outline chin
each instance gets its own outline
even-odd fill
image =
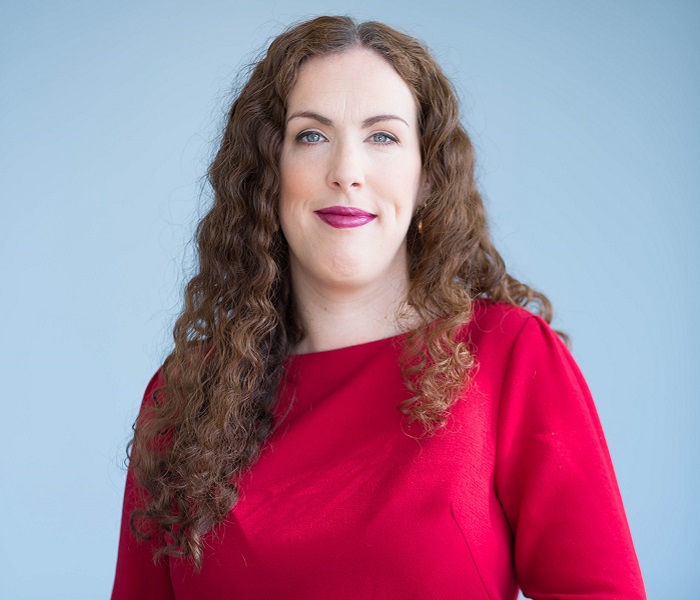
[[[354,284],[361,284],[366,283],[372,278],[360,265],[354,264],[342,264],[344,265],[334,266],[326,272],[326,276],[329,281],[333,281],[339,283]]]

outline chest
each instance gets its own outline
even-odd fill
[[[487,402],[476,397],[462,399],[447,427],[432,437],[421,437],[419,428],[411,429],[396,407],[407,393],[399,372],[386,365],[379,385],[354,376],[348,384],[294,386],[278,415],[278,424],[256,465],[240,482],[241,497],[228,518],[209,535],[204,571],[196,577],[178,564],[171,566],[173,582],[179,598],[205,594],[215,599],[222,589],[237,590],[237,597],[273,598],[320,597],[349,598],[486,598],[498,588],[500,597],[515,597],[511,534],[493,489],[493,414]]]

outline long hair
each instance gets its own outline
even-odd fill
[[[481,297],[523,306],[532,304],[550,322],[552,309],[547,298],[511,277],[489,237],[483,203],[474,180],[474,149],[460,122],[456,92],[422,43],[379,22],[356,23],[348,17],[321,17],[290,28],[273,40],[231,107],[219,149],[208,173],[214,196],[213,206],[197,227],[199,268],[185,289],[184,308],[174,327],[174,348],[162,367],[164,383],[144,406],[134,426],[134,436],[129,449],[131,468],[145,494],[141,506],[131,514],[131,530],[137,537],[155,542],[154,560],[163,555],[187,556],[198,570],[202,565],[203,535],[225,517],[238,500],[237,477],[254,462],[273,426],[272,408],[283,376],[285,357],[304,336],[291,293],[288,246],[278,224],[279,158],[283,138],[286,102],[302,64],[311,58],[362,46],[376,52],[392,65],[411,90],[417,102],[423,168],[431,183],[430,195],[415,215],[408,231],[409,287],[406,302],[425,324],[410,334],[401,362],[411,397],[399,407],[409,421],[418,421],[429,434],[444,424],[449,409],[467,384],[475,359],[459,331],[471,318],[474,299]]]

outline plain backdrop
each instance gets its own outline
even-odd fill
[[[699,460],[698,241],[700,42],[700,2],[669,0],[507,1],[269,0],[257,1],[1,1],[0,6],[0,503],[0,597],[4,599],[88,599],[108,597],[113,579],[124,478],[124,450],[146,383],[170,348],[170,332],[192,264],[191,232],[210,200],[202,178],[214,150],[237,75],[286,24],[320,14],[343,14],[384,21],[426,41],[460,93],[464,122],[477,148],[479,184],[490,212],[493,235],[513,274],[549,294],[556,309],[555,325],[571,334],[574,354],[592,389],[607,436],[650,598],[695,598],[700,584]]]

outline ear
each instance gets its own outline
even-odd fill
[[[429,197],[432,190],[432,183],[430,175],[426,171],[422,171],[421,176],[421,180],[419,189],[417,197],[416,207],[416,211],[423,207]]]

